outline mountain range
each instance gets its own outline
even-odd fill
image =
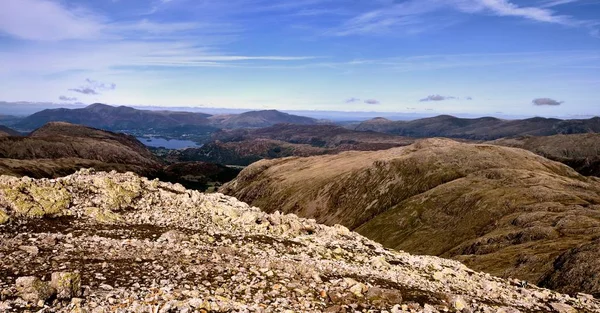
[[[236,179],[219,190],[268,212],[292,213],[330,225],[342,224],[390,248],[417,254],[435,255],[458,260],[473,268],[503,277],[513,277],[568,293],[580,291],[600,296],[600,282],[596,275],[600,263],[599,259],[588,257],[600,249],[600,178],[582,176],[569,167],[524,150],[485,144],[460,143],[449,139],[426,139],[409,146],[371,152],[359,151],[343,152],[336,155],[276,159],[259,161],[244,169]]]
[[[203,190],[216,183],[221,183],[231,180],[239,173],[239,169],[231,168],[216,164],[201,162],[180,162],[176,164],[165,164],[154,155],[147,147],[132,136],[63,122],[51,122],[25,136],[0,136],[0,174],[18,176],[27,176],[35,178],[53,178],[68,175],[82,168],[95,168],[96,170],[125,172],[130,171],[144,176],[182,184],[188,187]]]
[[[600,116],[588,119],[580,119],[564,120],[552,118],[544,118],[538,117],[519,120],[504,120],[492,117],[486,117],[470,119],[462,118],[447,115],[435,116],[437,117],[419,119],[410,121],[393,121],[382,118],[376,118],[363,122],[356,126],[350,126],[353,130],[366,131],[374,131],[418,138],[437,137],[459,138],[477,140],[492,140],[505,137],[531,135],[536,136],[545,136],[559,134],[567,134],[600,132]]]
[[[109,130],[122,130],[146,128],[147,129],[161,129],[185,126],[209,127],[208,114],[199,113],[168,111],[160,111],[140,110],[124,106],[115,107],[99,103],[95,103],[84,108],[72,109],[47,109],[28,116],[15,125],[17,128],[26,129],[35,129],[44,125],[49,122],[60,121],[83,125],[90,127],[99,128]]]
[[[172,162],[189,161],[201,161],[235,165],[248,165],[261,159],[279,158],[290,156],[306,156],[338,153],[342,151],[355,150],[367,151],[388,149],[393,147],[404,146],[412,143],[415,139],[381,133],[352,131],[336,125],[312,125],[279,124],[269,127],[253,129],[241,129],[225,130],[214,133],[211,137],[212,141],[205,144],[199,148],[191,148],[169,152],[165,159]]]
[[[208,114],[191,112],[160,110],[141,110],[130,107],[122,106],[117,107],[96,103],[83,108],[69,109],[64,108],[43,110],[27,117],[15,124],[16,128],[27,130],[36,129],[49,122],[60,121],[83,125],[100,129],[133,131],[140,130],[178,130],[182,132],[191,132],[195,133],[204,132],[210,133],[220,129],[268,127],[280,123],[290,123],[308,125],[318,124],[318,120],[306,117],[293,115],[274,110],[254,111],[239,114],[219,115],[212,116]]]

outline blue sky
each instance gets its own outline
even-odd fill
[[[124,105],[194,106],[259,109],[373,111],[429,113],[455,113],[559,116],[600,115],[600,0],[279,0],[0,0],[0,100],[67,103],[86,103],[99,102]]]

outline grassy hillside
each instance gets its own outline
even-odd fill
[[[600,294],[600,278],[592,275],[600,260],[583,258],[575,249],[600,237],[600,180],[581,176],[571,168],[524,150],[497,146],[468,144],[442,139],[427,139],[409,146],[374,152],[347,152],[336,155],[261,161],[249,166],[233,181],[225,186],[222,191],[270,212],[279,211],[314,218],[319,222],[330,224],[340,223],[391,248],[417,253],[455,258],[474,268],[505,277],[517,277],[534,283],[547,284],[559,290],[577,289]],[[562,256],[571,260],[578,258],[586,261],[578,264],[578,280],[560,278],[562,269],[554,263]]]
[[[587,176],[600,176],[600,134],[594,133],[588,133],[584,134],[577,134],[546,136],[542,137],[526,136],[511,138],[505,138],[489,142],[489,143],[504,146],[515,147],[525,149],[553,160],[559,161],[572,167],[580,173]]]

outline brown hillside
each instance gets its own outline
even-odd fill
[[[488,145],[465,144],[443,139],[427,139],[406,147],[374,152],[347,152],[336,155],[301,158],[289,158],[257,162],[244,170],[237,178],[220,190],[270,212],[279,211],[314,218],[319,222],[330,224],[341,223],[391,248],[458,259],[470,266],[499,276],[514,277],[568,291],[575,290],[600,294],[600,278],[593,276],[600,260],[583,257],[590,249],[576,250],[600,236],[600,180],[581,176],[570,168],[524,150]],[[567,269],[577,259],[585,262],[578,262],[576,275]]]
[[[5,126],[1,125],[0,126],[0,137],[11,136],[21,136],[22,134]]]
[[[0,158],[19,159],[43,159],[76,158],[99,161],[107,163],[128,164],[143,166],[150,168],[157,167],[159,163],[148,149],[133,137],[66,123],[49,123],[27,137],[10,137],[0,138]]]
[[[530,136],[525,136],[513,138],[505,138],[488,142],[491,144],[513,147],[522,148],[556,161],[564,163],[572,167],[580,173],[587,176],[591,175],[596,176],[600,176],[600,134],[596,133],[581,134],[559,135],[538,137]]]
[[[60,122],[52,122],[33,132],[28,137],[0,137],[0,166],[3,174],[24,175],[35,177],[56,177],[70,174],[83,167],[93,167],[100,170],[132,171],[142,175],[153,175],[161,168],[161,164],[144,145],[131,136]]]

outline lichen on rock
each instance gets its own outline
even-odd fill
[[[111,210],[120,210],[129,207],[133,204],[135,198],[141,194],[140,179],[128,180],[130,181],[117,182],[107,177],[103,181],[102,190],[106,197],[106,207]]]
[[[26,182],[22,182],[16,186],[6,187],[2,190],[6,200],[16,215],[28,217],[39,218],[47,216],[53,217],[63,215],[68,208],[71,202],[71,196],[68,191],[61,187],[45,186],[39,186],[35,184]]]
[[[8,222],[10,218],[7,213],[0,209],[0,225]]]
[[[54,272],[51,276],[50,286],[56,290],[58,299],[70,299],[81,295],[81,277],[79,273],[71,272]]]
[[[89,217],[102,224],[113,224],[122,221],[122,217],[117,213],[114,212],[107,209],[94,207],[89,207],[84,210],[85,214]]]

